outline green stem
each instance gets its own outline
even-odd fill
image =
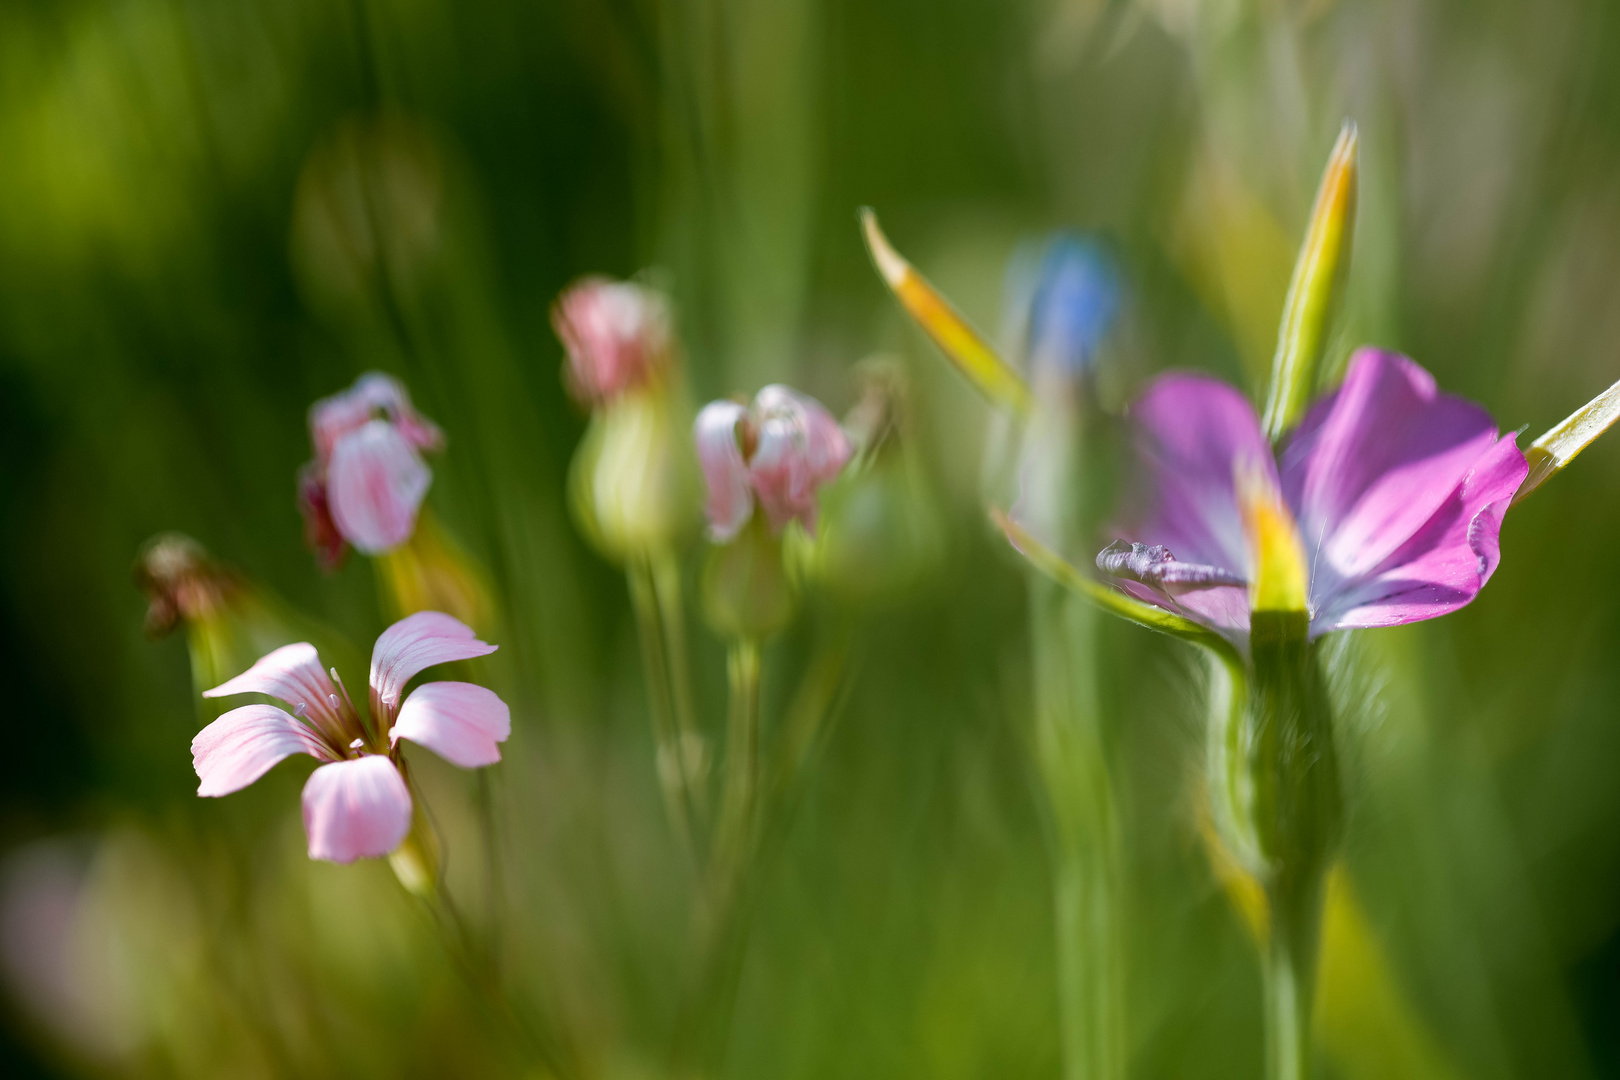
[[[760,649],[758,639],[741,637],[734,641],[728,656],[729,699],[727,745],[721,810],[716,839],[716,880],[724,890],[732,888],[746,864],[756,838],[760,782]]]
[[[662,629],[675,729],[683,747],[700,746],[685,634],[685,611],[682,598],[680,572],[677,562],[667,548],[653,551],[650,562],[651,578]],[[708,815],[701,776],[687,775],[685,779],[688,808],[697,827],[701,827]],[[683,767],[690,769],[689,756],[682,754]]]
[[[1037,579],[1031,585],[1036,691],[1034,750],[1050,810],[1060,1031],[1065,1080],[1119,1080],[1125,1076],[1125,1039],[1122,867],[1117,810],[1109,778],[1095,690],[1094,612],[1049,581]]]
[[[689,757],[679,731],[671,687],[669,658],[666,651],[666,638],[652,563],[646,556],[636,556],[629,561],[626,572],[638,630],[656,747],[656,770],[672,826],[683,849],[690,855],[695,855],[690,808],[692,784],[688,773]]]
[[[1290,905],[1287,898],[1277,897],[1273,890],[1271,931],[1263,959],[1267,1080],[1307,1080],[1310,1075],[1310,1037],[1315,967],[1316,935],[1320,912],[1309,913],[1304,927],[1286,913]]]

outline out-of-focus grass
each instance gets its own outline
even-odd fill
[[[180,528],[357,644],[380,629],[374,582],[362,560],[325,579],[302,546],[292,476],[308,453],[303,410],[371,366],[396,371],[451,438],[430,498],[436,513],[490,570],[509,622],[493,678],[514,705],[515,733],[495,783],[508,876],[507,962],[611,1076],[657,1072],[688,956],[688,877],[662,818],[623,580],[579,543],[564,512],[564,469],[584,424],[563,396],[546,303],[576,273],[665,266],[681,309],[693,388],[705,397],[790,379],[841,409],[854,401],[853,362],[881,347],[903,355],[915,391],[915,444],[946,523],[943,566],[931,589],[862,628],[857,679],[765,888],[740,991],[731,1076],[1053,1076],[1057,1053],[1047,873],[1025,747],[1030,696],[1022,582],[979,512],[979,403],[890,306],[859,245],[854,208],[879,206],[890,234],[981,327],[993,327],[1004,262],[1019,238],[1058,224],[1103,229],[1118,243],[1133,298],[1102,381],[1110,406],[1159,368],[1194,365],[1234,378],[1263,369],[1316,169],[1343,115],[1363,136],[1361,216],[1340,357],[1363,339],[1409,352],[1452,388],[1534,435],[1620,374],[1612,288],[1620,258],[1617,20],[1606,4],[967,2],[804,0],[734,4],[90,1],[8,4],[0,13],[0,637],[8,683],[0,774],[0,839],[85,898],[80,961],[107,975],[94,1038],[16,996],[3,1063],[15,1074],[468,1075],[503,1069],[432,937],[378,866],[308,865],[298,837],[295,764],[229,800],[197,800],[186,751],[198,719],[181,642],[146,643],[129,562],[148,535]],[[1620,637],[1620,450],[1601,443],[1508,521],[1501,571],[1476,605],[1442,622],[1365,636],[1369,707],[1350,718],[1348,869],[1405,1011],[1450,1075],[1555,1077],[1620,1073],[1620,730],[1614,722]],[[1250,1076],[1258,1073],[1258,980],[1241,926],[1207,869],[1197,830],[1195,680],[1175,646],[1110,626],[1103,670],[1131,869],[1134,1076]],[[479,919],[483,877],[466,776],[422,762],[452,846],[451,881]],[[768,708],[779,717],[813,631],[805,626],[772,645]],[[722,709],[721,649],[694,625],[704,715]],[[384,197],[356,208],[351,172],[382,162]]]

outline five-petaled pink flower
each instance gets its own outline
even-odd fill
[[[463,769],[487,766],[500,761],[499,744],[510,735],[509,707],[493,692],[476,684],[449,681],[425,683],[401,700],[407,682],[429,666],[488,655],[497,648],[478,639],[470,628],[446,614],[428,611],[411,615],[389,627],[376,641],[371,660],[368,700],[355,704],[333,668],[329,677],[312,645],[303,642],[273,650],[240,675],[203,694],[212,698],[248,693],[264,694],[287,704],[292,712],[272,704],[250,704],[228,711],[200,732],[192,742],[194,766],[200,779],[199,796],[223,796],[247,787],[287,756],[303,752],[321,761],[303,788],[303,816],[310,858],[344,863],[390,853],[407,837],[412,821],[412,799],[397,763],[400,739],[409,739]]]
[[[818,402],[783,385],[770,385],[759,391],[750,407],[731,400],[713,401],[700,412],[694,427],[697,449],[708,490],[706,510],[711,538],[720,543],[734,538],[749,521],[757,498],[773,532],[779,532],[795,518],[813,535],[817,516],[816,491],[839,474],[851,455],[850,443],[835,419]]]
[[[305,520],[306,538],[327,570],[341,565],[347,543],[368,556],[387,552],[409,540],[433,476],[420,452],[441,449],[444,439],[438,427],[414,410],[404,385],[384,373],[370,372],[361,376],[349,390],[317,401],[309,411],[309,429],[316,457],[299,472],[299,506]]]
[[[578,280],[558,297],[551,311],[552,325],[567,352],[566,382],[576,399],[593,408],[626,391],[656,378],[669,364],[673,350],[673,322],[669,305],[663,294],[640,284],[591,275]]]
[[[1294,520],[1308,575],[1307,609],[1312,637],[1340,629],[1397,625],[1444,615],[1469,603],[1487,583],[1499,560],[1502,518],[1528,472],[1526,458],[1481,406],[1438,391],[1433,377],[1406,356],[1365,348],[1354,355],[1342,386],[1318,400],[1273,455],[1249,401],[1236,389],[1208,377],[1181,373],[1159,378],[1131,409],[1147,498],[1134,525],[1096,559],[1131,595],[1196,620],[1241,643],[1249,630],[1252,567],[1238,491],[1245,472],[1279,495]]]

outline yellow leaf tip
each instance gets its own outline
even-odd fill
[[[875,212],[869,207],[861,207],[859,214],[867,247],[876,268],[891,288],[898,288],[911,270],[909,263],[894,249],[881,229]]]

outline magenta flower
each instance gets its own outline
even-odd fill
[[[669,364],[673,350],[673,322],[667,301],[660,292],[632,282],[616,281],[600,276],[587,276],[574,283],[558,297],[551,311],[552,325],[567,352],[566,380],[571,392],[582,404],[594,407],[659,375]]]
[[[849,442],[836,420],[816,401],[780,384],[761,389],[750,407],[729,400],[713,401],[700,412],[694,426],[698,454],[708,489],[706,508],[711,538],[720,543],[735,537],[752,517],[756,499],[765,512],[773,533],[778,533],[796,518],[813,535],[817,516],[816,490],[837,476],[852,454]]]
[[[1398,625],[1459,610],[1479,593],[1497,566],[1502,518],[1529,470],[1525,457],[1482,407],[1438,391],[1431,375],[1405,356],[1365,348],[1354,355],[1342,386],[1316,402],[1274,456],[1249,402],[1238,390],[1206,376],[1179,374],[1158,379],[1132,408],[1147,499],[1135,526],[1097,557],[1098,567],[1121,578],[1120,586],[1136,598],[1181,614],[1240,642],[1248,635],[1254,537],[1246,534],[1240,487],[1280,493],[1283,510],[1292,515],[1308,576],[1306,602],[1312,637],[1340,629]]]
[[[348,391],[317,401],[309,411],[309,427],[316,458],[302,468],[299,478],[299,506],[305,520],[306,539],[326,569],[335,569],[343,560],[346,544],[370,556],[387,552],[409,539],[433,476],[420,452],[442,448],[443,433],[430,421],[415,411],[403,385],[388,375],[373,371],[361,376]]]
[[[465,625],[444,613],[428,611],[407,616],[384,631],[373,647],[368,700],[358,707],[333,669],[329,678],[312,644],[298,643],[273,650],[242,674],[204,693],[209,698],[248,693],[264,694],[291,706],[291,712],[272,704],[249,704],[229,711],[202,730],[191,743],[200,796],[223,796],[247,787],[292,753],[306,753],[324,763],[310,775],[303,791],[303,814],[310,858],[343,863],[389,854],[404,840],[412,824],[412,798],[398,765],[400,739],[409,739],[461,768],[483,767],[500,761],[499,745],[510,733],[509,707],[492,691],[471,683],[447,681],[423,684],[402,700],[404,686],[423,669],[439,664],[483,656],[496,651]]]

